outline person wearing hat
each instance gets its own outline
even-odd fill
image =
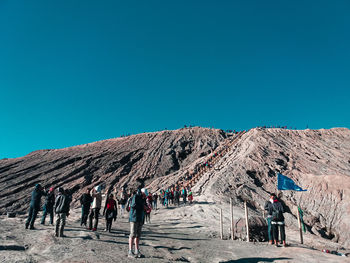
[[[64,227],[66,223],[66,219],[69,215],[70,205],[71,199],[67,192],[62,187],[58,187],[58,195],[55,201],[55,212],[57,217],[56,222],[55,233],[56,237],[64,237],[63,230],[64,232]]]
[[[45,202],[43,209],[43,213],[41,221],[41,224],[45,225],[45,219],[48,213],[50,214],[50,224],[53,225],[54,216],[54,212],[53,210],[55,202],[55,198],[54,189],[52,186],[47,193],[46,199]]]
[[[100,185],[92,189],[91,195],[93,199],[93,200],[90,213],[89,216],[89,230],[95,231],[97,230],[98,222],[99,212],[101,208],[102,200],[102,195],[101,193],[102,189]],[[94,227],[93,224],[93,218],[94,220]]]
[[[41,203],[41,197],[46,194],[41,185],[42,184],[36,184],[34,190],[32,191],[29,212],[25,225],[25,227],[27,230],[29,225],[30,226],[30,230],[35,229],[34,227],[34,223],[36,219],[38,213],[40,209]]]

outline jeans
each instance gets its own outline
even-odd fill
[[[38,213],[39,209],[39,208],[31,206],[30,205],[29,212],[25,225],[26,225],[26,229],[30,224],[30,228],[33,228],[34,227],[34,223]]]
[[[50,224],[53,224],[54,218],[54,214],[53,207],[52,207],[45,205],[44,204],[43,211],[43,215],[41,220],[41,224],[45,224],[45,221],[47,214],[50,214]]]
[[[279,233],[278,229],[279,227],[281,238],[281,242],[285,241],[285,227],[284,222],[273,222],[272,225],[272,231],[274,240],[278,241]]]
[[[66,223],[66,218],[67,214],[65,213],[57,213],[56,226],[55,233],[56,231],[56,236],[60,237],[64,237],[63,236],[64,227]]]
[[[273,240],[272,232],[271,223],[271,217],[267,217],[266,220],[267,220],[268,230],[268,239],[269,241]]]
[[[82,209],[81,222],[81,226],[84,225],[86,226],[87,222],[87,220],[89,213],[90,209],[90,205],[82,205]]]
[[[99,213],[100,208],[95,208],[91,209],[89,216],[89,228],[92,229],[93,221],[94,218],[94,224],[93,228],[96,229],[97,229]]]

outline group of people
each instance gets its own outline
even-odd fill
[[[285,211],[284,205],[282,203],[277,197],[275,194],[271,194],[269,199],[266,203],[264,207],[267,213],[267,217],[266,217],[268,228],[268,235],[269,243],[278,246],[282,244],[284,248],[286,246],[285,224],[284,219],[285,219],[283,214]],[[279,232],[281,238],[279,243]]]
[[[31,195],[31,199],[28,216],[25,224],[25,228],[31,230],[35,229],[34,225],[37,215],[40,210],[41,206],[41,200],[42,196],[46,196],[45,202],[43,208],[43,213],[41,221],[41,224],[45,224],[46,215],[50,214],[50,224],[53,225],[54,217],[55,212],[57,219],[56,217],[55,235],[58,237],[64,237],[63,233],[66,220],[66,217],[69,216],[70,202],[71,204],[72,199],[69,193],[69,191],[65,191],[62,187],[58,187],[57,196],[55,196],[54,188],[53,187],[48,190],[44,189],[40,184],[36,184],[34,189]]]

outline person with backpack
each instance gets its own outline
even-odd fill
[[[273,196],[272,211],[272,217],[271,221],[272,231],[274,242],[275,245],[278,246],[278,227],[281,237],[281,241],[284,247],[286,246],[285,237],[285,225],[283,213],[284,213],[284,209],[282,203],[278,200],[276,196]]]
[[[105,214],[106,223],[106,227],[105,231],[111,232],[113,218],[115,222],[116,221],[117,215],[117,204],[114,198],[113,194],[110,194],[106,201],[103,213],[104,216]]]
[[[47,195],[42,186],[40,185],[42,184],[36,184],[34,190],[32,191],[30,205],[29,212],[25,225],[25,227],[27,230],[29,225],[31,230],[35,229],[34,227],[34,223],[36,219],[38,213],[40,209],[41,203],[41,198],[43,195]]]
[[[141,232],[144,220],[146,201],[141,191],[141,187],[140,186],[137,190],[136,194],[133,195],[130,201],[130,210],[129,217],[130,227],[129,246],[128,257],[135,257],[139,258],[143,256],[140,251],[139,247],[139,243],[141,236]],[[135,250],[133,253],[133,243],[135,246]]]
[[[55,212],[57,217],[56,221],[55,232],[56,237],[64,237],[64,233],[63,235],[65,225],[66,223],[66,219],[69,215],[70,205],[71,199],[68,193],[68,191],[65,191],[62,187],[58,187],[58,196],[56,197],[55,204]]]
[[[88,229],[93,231],[97,231],[98,222],[99,214],[100,208],[101,210],[102,196],[101,192],[102,190],[100,185],[92,189],[91,195],[93,199],[91,210],[89,216],[89,227]],[[93,223],[93,218],[94,220],[94,226]]]
[[[43,213],[41,221],[41,224],[44,225],[47,214],[51,215],[50,216],[50,224],[53,225],[54,217],[54,210],[55,198],[54,189],[52,186],[47,193],[45,203],[43,209]]]
[[[93,200],[90,194],[91,189],[89,188],[87,188],[85,193],[83,194],[82,195],[80,199],[80,203],[82,206],[82,212],[80,225],[83,226],[83,224],[86,228],[88,216],[90,212],[90,210],[91,204]]]
[[[271,194],[270,197],[270,198],[265,204],[264,209],[266,212],[266,219],[268,227],[268,234],[269,244],[273,245],[273,239],[271,223],[272,218],[273,206],[273,201],[275,197],[275,194]],[[278,228],[277,230],[277,237],[278,235]]]

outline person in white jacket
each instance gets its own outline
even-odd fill
[[[89,216],[89,230],[95,231],[97,230],[98,222],[99,212],[101,208],[102,201],[101,186],[97,186],[91,190],[91,195],[93,199],[93,200],[90,213]],[[93,218],[94,220],[94,226],[93,223]]]

